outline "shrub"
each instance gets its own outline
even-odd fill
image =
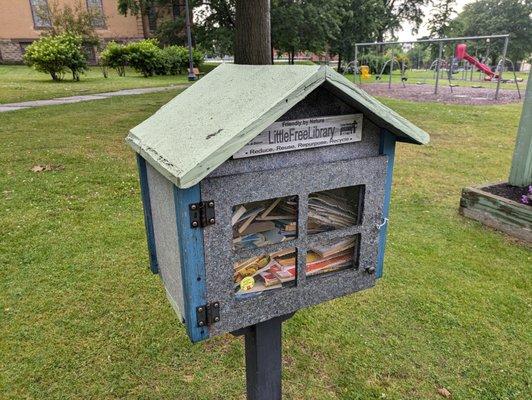
[[[138,72],[142,73],[142,75],[146,77],[151,76],[155,73],[159,63],[161,63],[161,50],[158,46],[157,40],[153,39],[147,39],[141,41],[129,43],[126,47],[128,54],[128,64]]]
[[[59,35],[43,37],[28,46],[24,55],[24,61],[29,66],[33,66],[37,71],[50,74],[53,80],[57,81],[61,80],[64,73],[68,68],[72,73],[74,81],[79,81],[79,74],[83,72],[87,69],[87,60],[82,48],[82,39],[80,35],[64,34]]]
[[[100,57],[100,62],[103,67],[115,68],[119,76],[125,76],[125,68],[128,62],[129,52],[128,47],[118,43],[112,41],[107,44],[105,49],[101,52]]]
[[[193,52],[193,59],[194,65],[196,68],[200,68],[203,64],[204,62],[205,54],[204,52],[197,49],[194,49]],[[188,61],[187,63],[187,68],[188,66]]]
[[[183,72],[184,65],[188,65],[188,51],[185,47],[181,46],[174,46],[165,47],[163,50],[166,55],[168,62],[168,72],[173,75],[180,74]]]
[[[170,69],[170,59],[168,53],[163,49],[158,48],[158,52],[157,57],[157,61],[155,65],[154,73],[157,75],[164,75],[171,74]]]
[[[169,64],[168,72],[173,75],[183,73],[188,71],[189,65],[189,52],[187,47],[173,45],[175,46],[170,46],[163,49],[166,54],[167,59]],[[202,51],[194,49],[193,52],[193,59],[194,67],[199,68],[203,64],[204,58],[204,54]]]

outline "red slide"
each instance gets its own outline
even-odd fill
[[[455,51],[455,57],[460,60],[464,59],[470,63],[470,64],[474,65],[485,74],[487,75],[487,81],[497,77],[497,75],[491,70],[489,66],[480,62],[474,57],[468,54],[466,50],[466,44],[457,44]]]

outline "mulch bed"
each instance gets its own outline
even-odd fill
[[[502,183],[494,185],[483,187],[482,190],[486,192],[512,200],[522,204],[521,199],[522,196],[527,194],[528,190],[528,187],[523,187],[511,186],[506,183]],[[532,206],[532,202],[527,205]]]
[[[506,104],[520,102],[518,95],[517,90],[503,89],[505,84],[501,84],[498,101],[494,99],[495,89],[489,88],[453,87],[451,93],[451,89],[448,85],[442,84],[438,90],[438,94],[434,95],[434,86],[427,84],[422,85],[412,84],[406,84],[406,88],[399,84],[393,84],[390,90],[387,83],[363,83],[358,86],[370,94],[376,96],[380,96],[419,102],[436,102],[449,104],[488,105]]]

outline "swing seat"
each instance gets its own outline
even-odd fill
[[[402,77],[401,80],[402,82],[406,82],[408,79],[408,77]]]

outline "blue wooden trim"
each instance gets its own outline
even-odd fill
[[[189,204],[200,202],[201,196],[199,184],[187,189],[180,189],[174,186],[174,199],[180,256],[184,303],[184,316],[188,335],[192,342],[197,342],[209,338],[209,331],[208,327],[198,327],[196,321],[196,307],[206,304],[204,245],[203,229],[199,228],[192,228],[190,224],[189,209]]]
[[[384,223],[381,227],[379,233],[379,241],[376,277],[378,278],[382,277],[383,271],[383,266],[387,234],[389,210],[390,205],[392,182],[395,153],[396,136],[383,128],[380,137],[380,146],[379,151],[381,155],[386,155],[388,158],[385,183],[385,189],[383,209],[382,215],[383,221],[380,223]]]
[[[151,271],[156,275],[158,272],[158,265],[156,248],[153,224],[152,213],[146,165],[146,161],[137,153],[137,163],[139,174],[141,191],[141,195],[143,206],[145,226]]]

